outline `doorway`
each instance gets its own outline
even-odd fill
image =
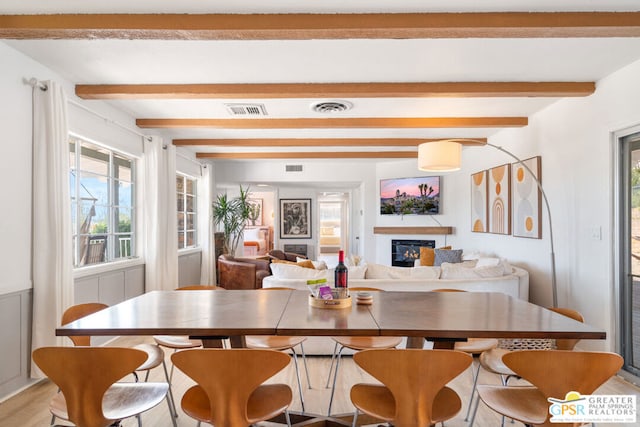
[[[338,264],[338,250],[344,250],[345,254],[349,254],[348,241],[349,220],[348,215],[348,193],[336,192],[330,193],[319,193],[318,198],[319,237],[317,250],[318,256],[318,260],[324,260],[330,268]]]
[[[625,362],[624,369],[636,376],[640,376],[640,132],[620,138],[621,146],[619,162],[621,195],[619,208],[620,216],[620,257],[619,296],[621,335],[620,346]]]

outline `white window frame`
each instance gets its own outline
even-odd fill
[[[192,176],[180,172],[176,172],[176,180],[183,179],[182,191],[179,190],[179,187],[176,182],[177,219],[178,247],[179,251],[191,250],[199,247],[198,218],[198,179]],[[187,245],[186,233],[194,232],[193,245]],[[188,211],[186,201],[188,196],[193,197],[192,210]],[[193,228],[187,228],[188,221],[186,219],[188,215],[193,215]],[[192,193],[187,193],[187,181],[193,182]],[[180,223],[180,215],[183,215],[184,220]],[[181,196],[184,201],[180,207]],[[181,233],[184,237],[181,241],[180,237]]]
[[[75,206],[76,223],[72,231],[74,256],[74,270],[79,271],[98,268],[102,269],[109,266],[139,258],[137,247],[138,210],[137,203],[137,187],[138,183],[137,170],[139,158],[89,138],[73,133],[69,133],[69,145],[74,139],[76,143],[75,164],[70,166],[70,171],[76,171],[75,188],[70,189],[72,210]],[[84,170],[80,164],[80,151],[76,148],[83,143],[92,145],[109,152],[109,173],[105,177],[108,181],[108,198],[106,209],[108,209],[107,219],[106,248],[103,262],[78,265],[81,259],[80,249],[76,243],[80,234],[81,226],[84,220],[81,203],[75,203],[78,197],[82,197],[83,191],[80,180],[80,172]],[[131,223],[130,231],[126,233],[116,232],[112,224],[117,220],[115,216],[119,206],[114,199],[114,186],[117,179],[113,174],[114,170],[113,165],[115,155],[131,161],[131,178],[130,183],[132,190],[130,211]],[[117,236],[129,235],[130,242],[129,247],[129,253],[125,256],[116,258],[115,244],[121,245],[122,240]],[[70,158],[73,153],[69,150]]]

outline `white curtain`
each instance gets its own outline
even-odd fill
[[[44,346],[59,346],[65,344],[63,337],[55,337],[55,328],[59,325],[63,310],[73,304],[72,249],[72,233],[69,185],[69,153],[67,111],[67,101],[63,89],[56,82],[46,81],[46,91],[37,86],[33,90],[33,200],[32,243],[33,312],[32,323],[32,350]],[[32,362],[31,376],[35,378],[45,377]]]
[[[164,145],[162,139],[158,137],[154,137],[149,140],[145,140],[144,151],[144,168],[145,174],[144,185],[145,261],[145,285],[146,291],[159,290],[171,290],[178,287],[178,258],[177,225],[176,170],[176,155],[175,146],[170,144]]]
[[[211,165],[203,165],[202,172],[198,188],[198,217],[199,243],[202,250],[201,255],[201,284],[216,284],[216,266],[215,251],[213,235],[214,230],[211,210],[212,202],[213,174]]]

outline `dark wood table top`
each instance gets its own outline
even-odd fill
[[[603,330],[578,322],[530,303],[500,293],[458,292],[386,292],[374,293],[374,303],[369,306],[354,305],[344,309],[327,309],[310,307],[307,301],[308,293],[304,291],[272,291],[238,290],[234,291],[155,291],[131,299],[56,329],[56,335],[187,335],[198,337],[256,335],[296,335],[313,336],[364,335],[383,335],[453,339],[480,337],[507,338],[561,338],[604,339],[607,335]]]

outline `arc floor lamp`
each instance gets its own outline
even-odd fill
[[[426,142],[419,145],[418,150],[418,169],[429,172],[446,172],[459,170],[461,167],[462,144],[469,144],[487,146],[491,147],[506,154],[515,160],[531,175],[541,193],[547,213],[549,231],[551,274],[551,282],[553,303],[553,307],[557,307],[557,289],[554,245],[551,213],[549,203],[545,192],[540,181],[534,172],[518,157],[514,154],[500,146],[492,144],[483,140],[471,139],[463,138],[465,139],[448,139],[430,142]]]

